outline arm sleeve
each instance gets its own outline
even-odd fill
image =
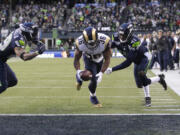
[[[130,60],[126,59],[125,61],[118,65],[113,67],[112,70],[113,71],[121,70],[122,69],[126,68],[131,65],[132,62]]]

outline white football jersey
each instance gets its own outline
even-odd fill
[[[103,53],[107,47],[108,46],[110,47],[111,44],[109,44],[110,40],[110,37],[102,33],[98,33],[98,37],[97,42],[98,46],[97,44],[96,47],[92,48],[88,48],[88,46],[86,44],[82,35],[76,39],[75,43],[77,48],[81,51],[82,51],[84,55],[85,55],[90,59],[95,62],[98,63],[102,61],[104,57],[103,58]]]

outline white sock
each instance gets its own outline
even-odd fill
[[[143,86],[145,97],[150,97],[149,86],[148,84],[147,86]]]
[[[90,91],[90,96],[96,96],[96,91],[95,93],[91,93]]]
[[[150,78],[152,84],[153,83],[157,82],[161,79],[159,78],[161,77],[158,76]]]

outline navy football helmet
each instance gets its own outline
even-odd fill
[[[133,28],[132,24],[128,23],[125,23],[121,25],[119,29],[119,34],[120,42],[124,43],[128,41],[132,35]]]
[[[22,33],[26,38],[28,41],[32,40],[36,38],[38,33],[38,29],[37,25],[35,25],[32,23],[22,23],[24,24],[20,24],[19,27],[22,32]]]
[[[96,29],[92,27],[88,27],[84,29],[86,30],[83,31],[83,37],[87,47],[91,49],[96,47],[97,46],[97,42],[98,36]]]

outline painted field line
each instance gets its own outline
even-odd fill
[[[9,99],[18,99],[23,98],[24,99],[28,98],[35,99],[48,99],[55,98],[59,99],[74,98],[89,98],[89,96],[3,96],[1,97],[0,95],[0,98]],[[97,96],[100,98],[141,98],[141,96]]]
[[[140,114],[0,114],[0,117],[5,116],[6,118],[6,116],[10,117],[8,116],[12,117],[16,116],[25,117],[23,116],[27,117],[31,117],[33,116],[37,117],[41,116],[50,117],[48,116],[53,117],[60,116],[64,117],[69,116],[78,116],[76,117],[81,116],[92,116],[92,117],[96,116],[94,117],[99,116],[172,116],[172,115],[176,116],[180,116],[180,113],[175,114],[173,113],[155,113],[153,114],[144,113]]]
[[[152,104],[176,104],[180,102],[169,102],[171,101],[166,102],[162,101],[164,102],[153,102],[152,100]]]
[[[177,113],[177,110],[180,114],[180,109],[144,109],[144,111],[176,111]]]
[[[54,98],[59,99],[63,99],[76,98],[80,98],[78,99],[83,98],[89,98],[89,96],[0,96],[1,99],[21,99],[19,98],[24,99],[53,99],[51,98],[56,99]],[[141,96],[98,96],[98,98],[129,98],[133,99],[131,98],[138,99],[143,97]],[[173,99],[153,99],[153,101],[156,100],[160,101],[164,101],[165,100],[166,102],[173,101],[177,101]]]
[[[61,88],[66,89],[71,89],[69,88],[74,89],[76,88],[74,87],[62,86],[52,87],[46,86],[48,87],[40,86],[34,86],[36,87],[28,86],[21,86],[17,87],[13,87],[13,89],[17,88],[22,89],[27,89],[25,88],[30,89],[34,89],[35,88],[42,89],[46,88],[50,89],[48,88],[57,89]],[[97,87],[98,90],[98,88],[109,89],[122,89],[120,88],[124,89],[122,88],[133,89],[138,89],[135,87],[130,87],[118,86],[116,87]],[[89,89],[86,87],[82,87],[82,89]],[[154,89],[156,89],[155,87]]]
[[[157,100],[155,101],[159,100],[172,101],[176,101],[176,99],[165,99],[167,98],[163,99],[162,98],[160,99],[151,99],[153,100]]]
[[[174,107],[180,107],[180,105],[154,105],[150,106],[153,108],[164,107],[171,107],[169,108]]]

